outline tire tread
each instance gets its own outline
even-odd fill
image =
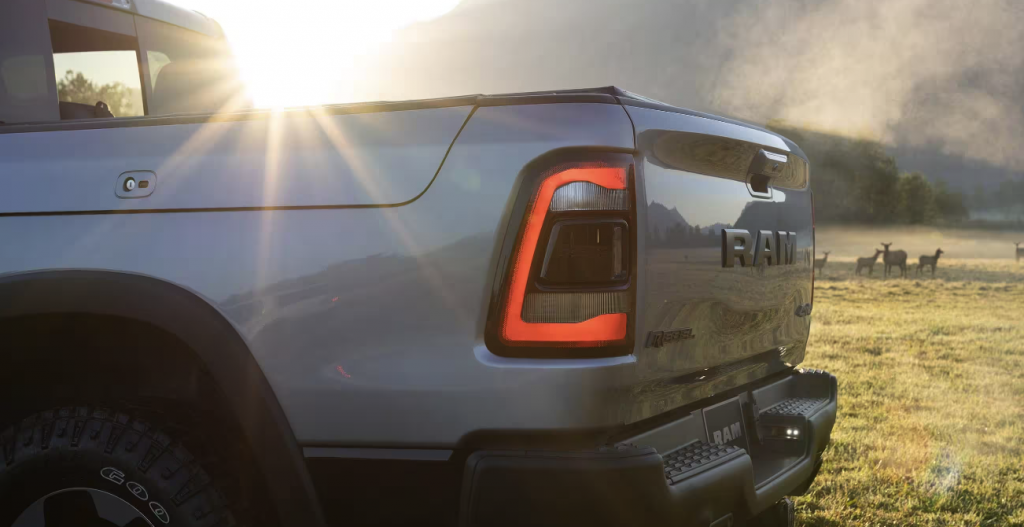
[[[174,517],[188,517],[187,525],[218,527],[232,527],[237,524],[229,511],[224,497],[212,483],[212,479],[182,443],[175,440],[161,428],[122,412],[117,412],[101,407],[77,406],[56,408],[31,415],[0,432],[0,448],[4,462],[0,469],[0,479],[19,470],[19,465],[24,464],[36,456],[55,450],[48,462],[56,462],[73,457],[75,450],[89,449],[120,460],[128,467],[133,466],[150,480],[149,485],[160,487],[159,493],[167,498],[164,507],[175,507]]]

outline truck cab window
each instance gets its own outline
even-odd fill
[[[142,85],[137,49],[137,40],[132,36],[51,20],[50,29],[54,68],[61,120],[95,118],[140,116],[145,114]]]

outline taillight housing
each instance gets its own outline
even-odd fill
[[[632,351],[636,276],[636,226],[633,157],[628,154],[590,152],[531,164],[521,175],[521,184],[505,238],[487,325],[487,347],[497,355],[523,357],[588,357],[626,355]]]

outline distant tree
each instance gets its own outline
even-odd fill
[[[970,204],[971,209],[980,210],[987,208],[989,205],[989,199],[984,186],[980,183],[976,183],[974,189]]]
[[[897,188],[899,173],[895,158],[887,153],[880,141],[869,139],[855,139],[806,131],[786,126],[782,121],[769,121],[768,128],[791,138],[799,138],[798,143],[809,158],[812,173],[811,187],[814,192],[819,222],[828,223],[890,223],[896,219],[899,202]]]
[[[1001,208],[1009,208],[1024,205],[1024,180],[1018,180],[1006,179],[1001,181],[997,191],[990,200],[990,205]]]
[[[678,222],[670,228],[666,234],[666,240],[665,238],[666,245],[673,247],[678,247],[684,245],[685,229],[681,223]]]
[[[897,192],[899,204],[898,210],[901,221],[912,224],[923,224],[933,222],[937,215],[935,208],[934,192],[931,185],[922,173],[918,172],[905,173],[900,176],[897,186]]]
[[[897,187],[899,179],[899,173],[895,158],[887,154],[880,142],[862,140],[857,143],[854,150],[862,161],[858,171],[854,174],[856,199],[859,212],[858,216],[861,221],[875,223],[891,223],[895,218],[898,205]]]
[[[939,218],[944,221],[954,223],[963,221],[969,218],[969,214],[964,195],[960,192],[956,192],[950,191],[945,181],[939,181],[933,186],[934,194],[933,198],[936,212]]]
[[[121,82],[117,82],[98,86],[91,80],[85,77],[83,73],[67,70],[63,78],[57,81],[58,99],[63,101],[93,105],[101,101],[107,105],[114,116],[124,116],[133,114],[132,94],[130,89]]]

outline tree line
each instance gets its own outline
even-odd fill
[[[932,182],[919,172],[901,172],[894,157],[888,154],[880,142],[868,139],[854,139],[796,129],[778,121],[771,121],[766,128],[788,137],[799,145],[808,156],[812,171],[811,188],[814,193],[817,220],[822,223],[875,224],[942,224],[963,222],[969,218],[968,199],[963,193],[949,189],[945,182]]]
[[[81,72],[67,70],[63,78],[57,79],[58,99],[62,101],[85,104],[92,106],[101,101],[107,105],[111,113],[116,117],[140,114],[141,108],[135,108],[133,102],[138,96],[133,90],[121,82],[117,82],[99,85],[87,77]]]
[[[1002,210],[1006,211],[1024,206],[1024,180],[1013,181],[1008,179],[1001,182],[997,188],[988,191],[981,185],[976,185],[973,192],[968,198],[968,206],[973,210]]]

